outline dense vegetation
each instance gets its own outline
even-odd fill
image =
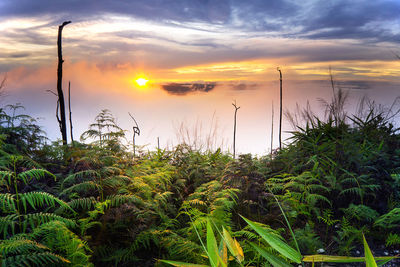
[[[216,266],[282,266],[288,262],[296,264],[296,255],[321,254],[352,256],[364,256],[363,234],[372,249],[379,253],[396,251],[400,246],[400,136],[391,121],[396,112],[383,109],[366,100],[357,115],[348,115],[343,108],[344,95],[340,90],[328,105],[325,118],[318,118],[308,109],[299,112],[304,123],[298,123],[291,139],[284,148],[264,157],[254,157],[249,154],[240,155],[237,159],[219,149],[212,151],[197,151],[188,144],[181,144],[171,150],[142,151],[135,159],[124,143],[125,132],[116,124],[111,112],[103,110],[82,136],[81,140],[66,147],[56,142],[49,145],[43,132],[34,119],[27,115],[21,115],[22,107],[18,105],[4,106],[0,111],[0,239],[0,259],[3,266],[154,266],[167,266],[185,262]],[[366,246],[366,258],[370,255]]]

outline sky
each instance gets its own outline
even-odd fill
[[[159,136],[161,148],[172,146],[183,140],[219,146],[232,152],[234,100],[240,108],[237,115],[237,152],[263,155],[270,151],[272,121],[274,125],[273,144],[277,147],[279,112],[279,67],[283,74],[283,109],[294,112],[297,105],[305,106],[308,100],[317,113],[322,111],[319,98],[330,99],[332,95],[330,84],[330,72],[334,78],[337,86],[349,92],[348,110],[354,110],[360,97],[367,96],[379,103],[390,106],[396,97],[400,96],[400,45],[400,0],[355,0],[351,1],[331,0],[248,0],[181,0],[114,1],[0,0],[0,77],[6,77],[6,97],[0,100],[2,105],[19,102],[26,107],[25,112],[39,119],[50,139],[56,140],[60,135],[55,115],[56,97],[46,90],[56,91],[57,48],[56,43],[58,26],[64,21],[73,21],[63,29],[63,45],[64,69],[63,86],[64,92],[71,81],[71,102],[75,140],[84,131],[102,109],[110,109],[131,141],[133,122],[128,112],[135,116],[142,133],[136,139],[136,143],[151,151],[156,145]],[[283,135],[286,140],[293,129],[284,117]],[[149,81],[146,87],[140,87],[134,81],[142,76]]]

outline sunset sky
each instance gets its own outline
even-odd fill
[[[316,110],[321,109],[317,98],[330,98],[332,92],[329,82],[329,67],[338,85],[350,93],[349,110],[354,109],[360,96],[367,95],[380,103],[390,105],[400,93],[400,60],[395,56],[400,54],[400,1],[368,0],[338,1],[319,0],[256,0],[252,1],[204,0],[168,1],[158,0],[136,1],[108,1],[0,0],[0,78],[7,74],[6,92],[8,97],[1,100],[2,104],[21,102],[26,108],[25,112],[39,119],[51,140],[61,138],[55,116],[56,98],[45,90],[56,90],[57,47],[56,42],[58,25],[67,20],[73,21],[63,30],[64,92],[71,80],[72,110],[76,138],[86,129],[102,108],[110,109],[131,139],[133,125],[128,112],[134,115],[141,129],[141,136],[137,138],[137,144],[153,150],[158,136],[162,147],[176,145],[181,123],[191,131],[202,132],[203,138],[216,130],[217,144],[224,142],[225,149],[231,149],[233,120],[233,100],[241,107],[238,113],[237,150],[241,153],[265,154],[270,150],[271,110],[273,101],[275,110],[274,129],[278,128],[279,88],[277,67],[281,68],[284,79],[284,109],[294,110],[296,104],[305,105],[308,99]],[[141,77],[149,80],[147,87],[140,87],[134,81]],[[293,130],[285,120],[284,131]],[[278,144],[276,131],[274,144]]]

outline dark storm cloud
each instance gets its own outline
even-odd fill
[[[166,84],[162,85],[162,88],[170,94],[177,95],[185,95],[189,93],[198,92],[196,91],[204,92],[208,92],[212,90],[216,87],[216,83],[168,83],[170,84]]]
[[[304,26],[303,33],[309,34],[308,38],[345,38],[356,39],[371,38],[383,41],[400,41],[398,33],[393,33],[389,28],[394,22],[399,20],[400,8],[400,2],[396,0],[382,1],[321,1],[311,9],[312,16],[302,22]]]
[[[329,1],[304,1],[301,5],[297,2],[285,0],[254,0],[250,1],[234,0],[211,0],[207,1],[197,0],[188,1],[182,0],[150,0],[144,1],[106,0],[72,1],[35,0],[3,0],[0,6],[0,16],[19,16],[23,17],[47,15],[53,18],[52,25],[64,18],[79,21],[89,20],[110,13],[118,14],[155,21],[160,21],[174,24],[178,27],[185,27],[184,22],[197,22],[222,23],[228,27],[245,29],[257,32],[278,32],[284,36],[316,39],[321,38],[342,38],[361,39],[365,38],[386,41],[400,41],[400,36],[389,27],[399,21],[400,7],[400,1],[394,0],[371,1],[367,0],[349,1],[345,0]],[[206,43],[199,45],[210,45]]]
[[[391,0],[375,1],[365,0],[349,1],[345,0],[329,1],[324,0],[315,2],[305,1],[301,4],[294,3],[294,1],[274,0],[270,1],[234,1],[232,7],[238,26],[254,31],[276,32],[280,35],[291,38],[324,39],[367,39],[378,41],[400,42],[400,36],[397,30],[392,28],[394,25],[398,25],[400,10],[400,1],[396,0]]]

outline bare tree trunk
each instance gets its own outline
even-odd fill
[[[67,145],[66,119],[65,112],[65,104],[63,92],[62,87],[62,65],[64,61],[62,57],[62,33],[63,27],[72,22],[70,21],[66,21],[61,25],[59,26],[58,33],[57,48],[58,46],[58,58],[57,79],[57,91],[60,108],[59,110],[61,118],[62,119],[58,120],[59,123],[63,141],[63,145]]]
[[[279,71],[280,77],[280,113],[279,130],[279,149],[283,148],[282,147],[281,132],[282,134],[282,73],[279,67],[276,69]]]
[[[158,150],[160,150],[160,146],[159,137],[157,137],[157,144]]]
[[[69,80],[68,89],[68,98],[69,110],[69,114],[70,130],[70,134],[71,138],[72,146],[74,146],[73,131],[72,116],[71,107],[70,86],[70,82]]]
[[[272,160],[273,148],[273,138],[274,122],[274,105],[272,100],[272,112],[271,127],[271,158]]]
[[[237,107],[236,102],[235,100],[235,102],[231,104],[233,105],[235,109],[234,116],[234,128],[233,145],[233,158],[235,158],[236,146],[236,126],[237,110],[241,107]]]

